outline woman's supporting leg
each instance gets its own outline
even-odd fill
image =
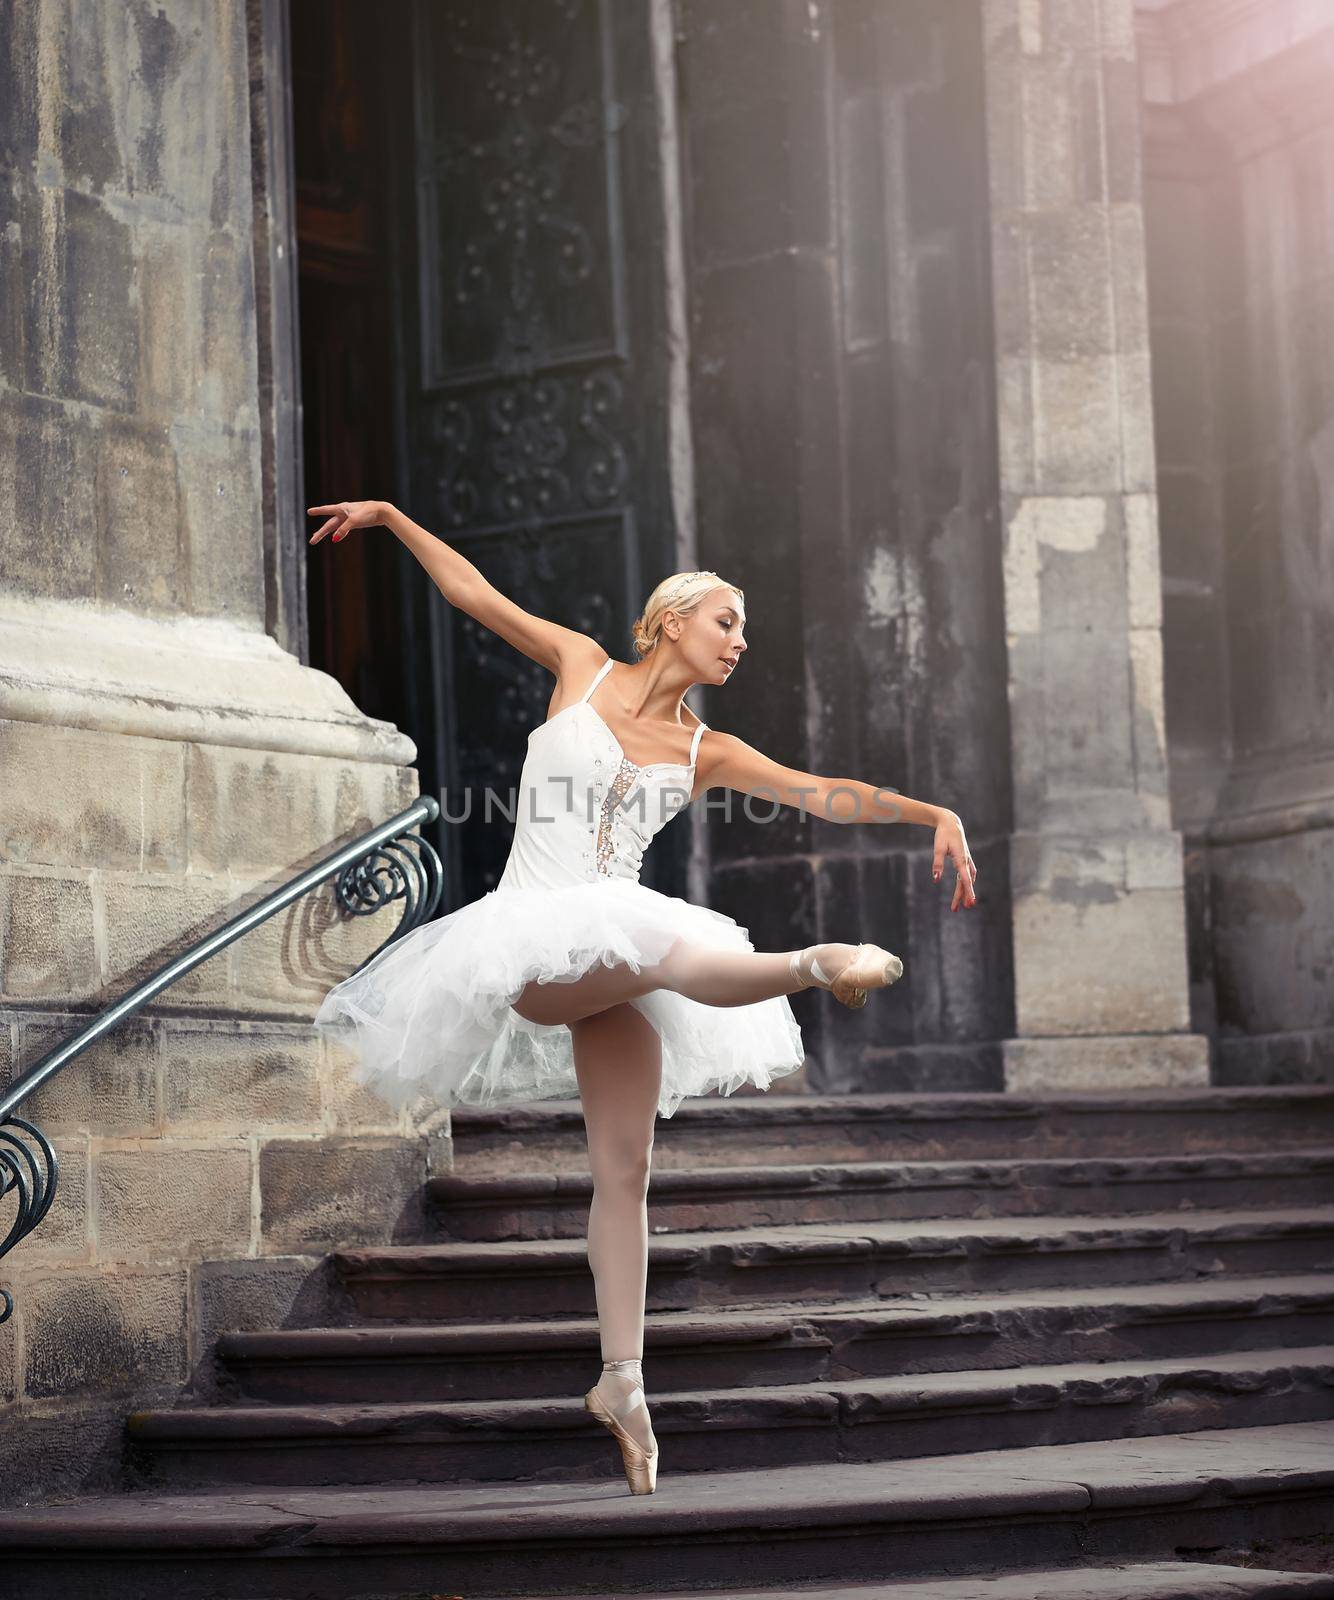
[[[706,1004],[733,1007],[796,992],[805,984],[792,976],[790,951],[780,953],[724,951],[678,938],[658,964],[645,966],[637,973],[623,963],[610,967],[599,964],[574,982],[529,982],[512,1007],[529,1021],[541,1024],[569,1024],[658,989],[669,989]],[[844,944],[818,945],[821,968],[836,970],[854,954],[855,946]]]
[[[642,1358],[648,1251],[647,1196],[655,1121],[661,1083],[661,1046],[656,1030],[634,1006],[617,1004],[570,1025],[594,1189],[588,1223],[588,1261],[593,1273],[603,1361]],[[649,1453],[656,1447],[647,1408],[636,1406],[622,1421],[627,1432]],[[618,1406],[633,1389],[633,1381],[619,1372],[602,1372],[596,1384],[608,1405]]]

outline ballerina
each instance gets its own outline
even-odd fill
[[[686,1096],[733,1092],[745,1082],[763,1089],[804,1064],[802,1037],[787,996],[816,985],[853,1009],[904,972],[900,958],[875,943],[823,943],[785,952],[759,952],[733,918],[639,883],[643,849],[671,816],[712,787],[756,795],[839,822],[904,821],[934,827],[933,877],[939,882],[947,857],[957,869],[951,909],[975,905],[976,872],[958,813],[854,780],[828,778],[783,766],[733,735],[709,728],[683,702],[693,684],[727,682],[746,651],[744,593],[709,570],[674,574],[655,587],[633,629],[634,665],[615,660],[591,637],[533,615],[501,593],[467,558],[384,501],[350,501],[308,508],[325,519],[309,543],[383,524],[408,547],[447,599],[551,672],[556,680],[546,720],[529,733],[510,853],[497,886],[480,898],[407,933],[326,994],[312,1025],[357,1055],[356,1079],[399,1107],[424,1094],[440,1105],[492,1105],[579,1096],[594,1187],[586,1236],[600,1331],[602,1373],[584,1404],[617,1438],[631,1492],[655,1491],[658,1454],[645,1396],[642,1367],[648,1250],[647,1197],[655,1116],[670,1117]]]

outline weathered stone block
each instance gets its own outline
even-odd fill
[[[111,408],[133,409],[137,402],[136,385],[138,369],[137,326],[134,308],[134,254],[132,226],[114,213],[102,198],[66,186],[59,191],[56,225],[62,253],[62,353],[69,365],[60,373],[59,392],[69,398]]]
[[[1105,173],[1105,193],[1109,202],[1140,204],[1143,193],[1143,168],[1141,120],[1141,78],[1135,61],[1104,55],[1100,63],[1101,86],[1102,162]]]
[[[1129,635],[1129,651],[1133,720],[1135,786],[1151,825],[1164,830],[1170,827],[1166,734],[1164,706],[1162,633],[1158,628],[1133,628]]]
[[[95,524],[95,424],[83,416],[68,416],[56,403],[31,395],[0,394],[0,528],[0,586],[29,595],[60,594],[68,598],[91,598],[95,588],[97,547],[86,531]]]
[[[104,1397],[106,1393],[146,1384],[155,1389],[183,1380],[187,1369],[186,1332],[186,1272],[181,1267],[150,1266],[108,1272],[86,1267],[24,1277],[22,1285],[24,1392],[30,1397],[86,1395]]]
[[[262,618],[264,609],[263,584],[262,520],[253,513],[260,494],[260,447],[258,429],[251,414],[247,426],[224,432],[208,424],[186,430],[179,422],[172,427],[178,454],[178,478],[181,496],[181,539],[187,551],[186,568],[190,607],[194,614],[241,618]],[[253,401],[242,413],[253,412]]]
[[[162,1021],[163,1126],[173,1132],[206,1129],[245,1133],[283,1126],[319,1127],[322,1120],[320,1077],[322,1055],[319,1038],[309,1026],[227,1019],[170,1018]]]
[[[111,1399],[82,1398],[76,1406],[61,1398],[26,1402],[9,1427],[0,1431],[0,1502],[7,1506],[30,1506],[54,1498],[122,1491],[126,1400],[118,1396]]]
[[[1148,493],[1154,490],[1156,482],[1156,448],[1154,434],[1151,365],[1148,351],[1121,351],[1116,357],[1121,411],[1121,468],[1120,487],[1130,493]]]
[[[1162,621],[1162,587],[1160,555],[1158,508],[1156,494],[1127,494],[1122,502],[1125,525],[1126,581],[1128,622],[1131,627],[1158,628]]]
[[[1032,283],[1030,257],[1030,218],[1021,214],[1006,214],[993,220],[990,238],[991,281],[994,313],[994,351],[998,362],[1013,357],[1021,364],[1015,372],[1026,369],[1034,333],[1032,322]],[[1026,422],[1028,410],[1026,401],[1020,415]]]
[[[147,224],[142,230],[139,267],[140,337],[143,348],[142,412],[167,420],[188,413],[226,426],[253,414],[245,398],[254,391],[253,350],[244,340],[227,339],[227,332],[253,315],[253,285],[249,261],[232,236],[217,230],[160,229]],[[189,441],[177,431],[176,443],[186,449]]]
[[[159,1041],[155,1021],[140,1014],[123,1020],[67,1063],[25,1100],[25,1112],[47,1132],[83,1130],[98,1135],[153,1133],[158,1127],[157,1089]],[[85,1027],[92,1017],[84,1013],[26,1012],[17,1016],[16,1072],[26,1072],[53,1049]]]
[[[1037,481],[1050,494],[1099,494],[1119,491],[1122,485],[1122,455],[1120,441],[1120,401],[1117,358],[1111,354],[1061,359],[1046,357],[1034,363],[1034,403],[1032,445]]]
[[[1011,776],[1016,822],[1021,827],[1032,826],[1041,817],[1046,797],[1046,776],[1043,755],[1044,704],[1043,699],[1043,640],[1040,633],[1021,631],[1008,633],[1008,682],[1011,755]]]
[[[51,873],[7,871],[0,873],[0,994],[11,998],[80,1000],[97,994],[101,977],[94,933],[94,907],[92,886],[88,878],[61,876]]]
[[[1127,601],[1125,581],[1125,540],[1119,500],[1093,502],[1101,506],[1105,519],[1093,543],[1082,548],[1075,539],[1068,544],[1039,545],[1041,605],[1044,633],[1049,642],[1058,634],[1081,635],[1107,641],[1107,646],[1124,654],[1124,631],[1127,625]],[[1062,655],[1067,647],[1064,641],[1057,648]]]
[[[1101,45],[1101,8],[1097,0],[1021,0],[1022,36],[1026,53],[1040,53],[1048,56],[1097,53]]]
[[[183,866],[185,829],[183,748],[169,741],[0,719],[0,858],[22,865],[164,872]]]
[[[1014,909],[1017,1031],[1023,1036],[1177,1032],[1189,1026],[1183,904],[1180,890],[1118,891],[1113,885],[1083,880],[1056,881],[1049,891],[1017,896]]]
[[[421,1185],[425,1176],[425,1152],[417,1140],[350,1140],[328,1138],[302,1141],[267,1141],[260,1150],[261,1230],[265,1249],[327,1247],[339,1242],[387,1242],[398,1237],[419,1237],[422,1224]]]
[[[1004,568],[1006,621],[1008,633],[1038,635],[1053,619],[1043,619],[1044,574],[1051,552],[1079,553],[1097,550],[1107,537],[1110,507],[1101,496],[1028,496],[1011,500],[1007,506],[1003,562]],[[1057,618],[1057,622],[1080,619]]]
[[[53,1144],[58,1167],[54,1195],[44,1219],[15,1248],[16,1256],[0,1260],[0,1279],[9,1260],[29,1270],[35,1263],[90,1261],[88,1188],[89,1142],[88,1136],[54,1136],[50,1124],[34,1113],[28,1102],[19,1107],[18,1115],[33,1123]],[[12,1227],[17,1208],[13,1190],[0,1201],[0,1238]],[[30,1138],[14,1130],[14,1138],[22,1138],[40,1164],[42,1160]],[[7,1342],[16,1324],[0,1330],[0,1346]],[[13,1146],[6,1145],[7,1152],[13,1154]]]
[[[183,593],[178,533],[180,518],[175,449],[162,425],[110,413],[104,418],[98,442],[96,535],[100,548],[98,592],[108,603],[135,609],[178,610],[187,596]]]
[[[1119,202],[1103,208],[1110,234],[1110,277],[1115,313],[1115,346],[1120,352],[1142,354],[1150,349],[1148,294],[1146,280],[1146,246],[1144,209],[1139,203]]]
[[[1052,630],[1043,634],[1043,762],[1047,792],[1056,795],[1125,789],[1135,756],[1131,741],[1131,710],[1125,691],[1127,656],[1125,633],[1075,629]]]
[[[1125,839],[1125,881],[1127,889],[1184,889],[1184,862],[1181,835],[1175,832],[1138,834]]]
[[[329,988],[350,973],[391,935],[404,913],[402,900],[382,908],[373,915],[347,915],[337,906],[332,885],[326,882],[246,933],[230,947],[233,992],[240,1006],[281,1010],[309,1019]],[[253,884],[239,897],[242,904],[252,904],[263,896]]]
[[[215,225],[199,238],[199,313],[190,320],[199,337],[200,375],[203,379],[195,410],[217,419],[227,431],[218,444],[230,442],[237,468],[249,470],[248,447],[259,426],[256,346],[252,340],[236,338],[235,329],[255,325],[255,296],[252,254],[248,232]],[[249,480],[239,476],[240,485]]]
[[[1125,839],[1103,832],[1063,837],[1052,833],[1016,832],[1009,840],[1009,866],[1011,887],[1017,899],[1054,894],[1061,895],[1076,890],[1092,898],[1109,899],[1125,887]]]
[[[189,862],[192,871],[260,874],[279,870],[284,880],[410,805],[420,791],[416,770],[218,745],[189,745],[185,751],[187,807],[190,819]]]
[[[1023,205],[1034,211],[1060,210],[1087,200],[1102,200],[1105,196],[1100,174],[1091,170],[1087,159],[1089,139],[1100,130],[1086,126],[1083,115],[1096,81],[1096,65],[1086,58],[1025,55],[1017,70],[1022,74],[1018,86],[1021,127]],[[1008,75],[1015,67],[1000,69]]]
[[[1079,206],[1055,211],[1039,212],[1023,220],[1028,242],[1033,313],[1030,347],[1035,354],[1059,360],[1110,353],[1116,348],[1118,331],[1114,315],[1111,245],[1106,207]]]
[[[1098,22],[1095,36],[1099,50],[1104,58],[1134,63],[1137,55],[1134,0],[1099,0],[1097,7]],[[1064,0],[1046,0],[1047,5],[1054,10],[1063,9]]]
[[[1334,1083],[1334,1029],[1322,1029],[1314,1032],[1291,1032],[1278,1035],[1223,1034],[1216,1041],[1217,1062],[1214,1081],[1222,1085],[1263,1085],[1289,1083]]]
[[[208,1146],[146,1141],[129,1148],[105,1148],[95,1153],[93,1178],[99,1256],[106,1261],[160,1257],[164,1250],[184,1259],[227,1248],[243,1254],[250,1248],[252,1229],[252,1157],[249,1145]]]
[[[219,1335],[226,1332],[337,1325],[344,1300],[327,1254],[322,1253],[201,1261],[190,1269],[192,1343],[195,1363],[194,1380],[197,1391],[208,1392],[215,1388],[216,1363],[215,1350]]]
[[[100,883],[105,915],[108,979],[118,984],[141,980],[229,921],[240,895],[236,885],[224,876],[197,875],[163,881],[109,876]],[[159,999],[173,1005],[184,1001],[221,1001],[227,999],[229,954],[225,948],[177,978]]]
[[[1005,489],[1012,494],[1033,494],[1046,487],[1038,479],[1033,447],[1034,376],[1032,363],[1026,352],[1012,356],[1000,355],[997,361],[997,390],[996,397],[1000,477]]]
[[[324,1064],[321,1070],[325,1125],[339,1132],[384,1133],[408,1131],[407,1110],[399,1111],[356,1079],[353,1073],[355,1058],[351,1051],[326,1040],[320,1040],[324,1050]]]
[[[35,1230],[26,1237],[21,1247],[29,1261],[91,1261],[89,1186],[91,1138],[86,1135],[51,1139],[59,1165],[55,1193],[49,1211]],[[37,1121],[47,1137],[51,1137],[49,1128]],[[33,1121],[26,1106],[21,1114]]]
[[[1209,1082],[1209,1041],[1204,1035],[1181,1033],[1145,1034],[1115,1036],[1007,1039],[1002,1044],[1006,1091],[1017,1094],[1056,1091],[1095,1091],[1139,1087],[1206,1087]]]
[[[1227,1033],[1282,1034],[1291,1031],[1328,1029],[1334,1014],[1334,856],[1328,831],[1313,829],[1211,851],[1214,953],[1220,1028]]]

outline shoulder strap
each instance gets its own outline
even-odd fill
[[[706,731],[707,725],[700,721],[697,726],[694,733],[690,753],[690,765],[694,766],[697,756],[697,752],[700,739],[703,732]]]
[[[586,701],[601,680],[610,669],[613,663],[609,656],[580,697],[580,701]]]

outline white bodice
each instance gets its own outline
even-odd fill
[[[497,887],[550,887],[611,877],[638,880],[644,849],[662,826],[689,803],[703,722],[694,729],[689,764],[658,762],[642,767],[629,760],[606,722],[589,702],[589,697],[613,664],[610,658],[600,669],[580,698],[531,731],[519,782],[512,847]]]

